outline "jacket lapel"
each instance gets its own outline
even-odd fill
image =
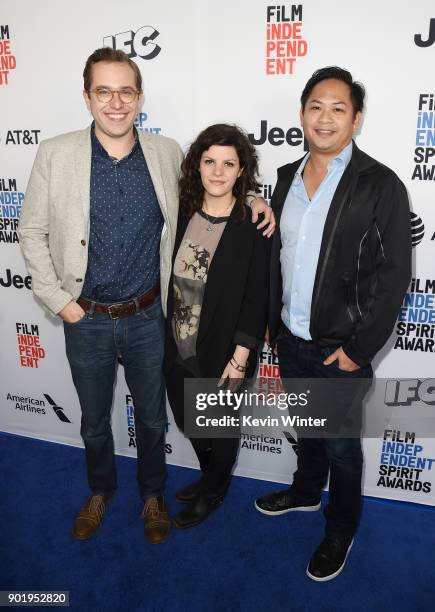
[[[90,191],[91,169],[91,163],[92,151],[91,146],[90,127],[82,132],[77,146],[74,153],[74,160],[77,184],[78,191],[80,195],[85,223],[86,228],[89,228],[90,206]],[[67,188],[74,188],[72,185]]]
[[[176,256],[182,240],[183,238],[189,222],[189,219],[180,211],[178,216],[177,229],[173,252],[172,257],[172,268],[175,261]]]
[[[173,274],[174,264],[177,253],[186,230],[188,225],[189,221],[186,216],[179,211],[178,218],[176,236],[172,256],[171,275],[170,273],[169,288],[167,302],[167,316],[169,323],[172,319],[174,308]]]
[[[276,218],[276,229],[272,239],[271,257],[270,290],[271,300],[276,299],[277,303],[281,304],[282,291],[280,255],[281,245],[280,220],[283,208],[285,202],[295,174],[303,158],[299,160],[278,169],[278,180],[272,196],[271,204]]]
[[[163,180],[161,172],[161,166],[157,151],[152,141],[148,138],[146,133],[139,133],[139,140],[147,165],[160,207],[166,223],[169,226],[166,197]]]
[[[271,205],[275,214],[277,226],[279,226],[279,222],[284,204],[295,174],[303,158],[291,164],[286,165],[278,170],[278,180],[272,196]]]

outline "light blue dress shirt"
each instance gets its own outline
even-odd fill
[[[308,197],[302,177],[302,173],[310,154],[306,154],[295,175],[284,205],[280,221],[281,243],[280,259],[283,283],[283,306],[281,317],[285,325],[295,336],[308,340],[312,339],[309,331],[312,295],[324,226],[331,202],[339,182],[352,156],[352,141],[333,159],[328,164],[327,174],[316,191],[311,201]]]

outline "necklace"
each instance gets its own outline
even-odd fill
[[[208,232],[213,232],[215,228],[214,226],[221,218],[225,217],[225,213],[234,205],[235,199],[234,201],[232,200],[229,206],[224,210],[222,215],[217,217],[215,217],[212,219],[210,215],[206,212],[205,207],[206,204],[204,200],[204,202],[202,207],[202,211],[206,217],[208,224],[206,228],[207,233]]]

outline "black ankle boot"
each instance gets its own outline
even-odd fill
[[[203,447],[198,445],[193,439],[192,444],[200,466],[200,468],[203,473],[206,472],[210,464],[211,457],[212,453],[212,447],[204,449]]]
[[[193,527],[201,523],[208,517],[210,513],[221,505],[224,499],[224,495],[213,496],[207,495],[204,491],[200,491],[193,501],[183,510],[176,515],[173,519],[175,526],[182,529]]]
[[[176,492],[175,497],[176,501],[180,503],[189,503],[193,502],[196,497],[199,493],[202,487],[203,483],[203,475],[201,477],[185,487],[181,489]]]

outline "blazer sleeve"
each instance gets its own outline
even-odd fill
[[[253,225],[251,230],[254,231],[253,244],[244,294],[237,325],[237,329],[234,338],[234,343],[250,349],[256,349],[264,340],[267,316],[269,293],[269,273],[271,240],[263,236]]]
[[[18,230],[21,248],[26,264],[27,269],[32,279],[32,288],[34,293],[52,314],[56,314],[66,306],[74,298],[61,288],[61,282],[56,273],[50,252],[49,243],[49,204],[50,170],[48,157],[45,144],[41,143],[37,153],[27,188],[22,210],[20,216],[19,226]]]

